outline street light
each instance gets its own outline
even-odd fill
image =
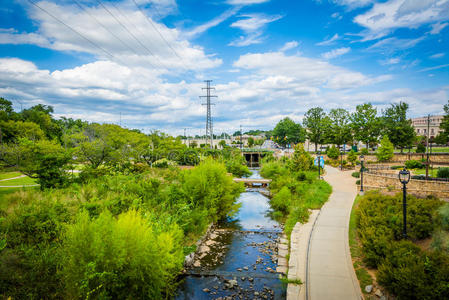
[[[364,192],[363,187],[363,176],[364,164],[363,166],[364,162],[364,155],[360,155],[360,159],[361,165],[360,172],[361,178],[360,185],[361,183],[360,192],[362,193]]]
[[[399,177],[399,181],[402,183],[403,187],[403,236],[405,240],[407,238],[406,225],[406,186],[410,180],[410,173],[404,166],[404,169],[400,171],[398,177]]]

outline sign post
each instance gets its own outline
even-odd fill
[[[320,169],[323,168],[324,170],[324,160],[322,156],[321,156],[319,152],[318,155],[314,160],[314,165],[317,166],[318,166],[318,171],[319,179],[321,179],[320,173]]]

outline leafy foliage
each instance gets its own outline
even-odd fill
[[[394,147],[387,136],[384,136],[381,141],[381,145],[377,150],[376,155],[379,162],[383,162],[388,161],[393,157],[394,153]]]
[[[301,125],[294,122],[294,121],[287,117],[280,121],[278,123],[273,130],[272,134],[274,137],[276,142],[284,147],[288,144],[295,143],[304,142],[305,138],[305,132]]]
[[[399,104],[393,104],[383,112],[383,120],[384,134],[388,136],[389,139],[395,147],[401,148],[401,150],[407,147],[412,145],[415,139],[416,135],[413,127],[411,121],[407,117],[408,104],[404,102],[400,102]]]
[[[449,178],[449,168],[447,167],[440,167],[442,168],[438,168],[437,177],[440,178]]]
[[[307,137],[311,142],[315,144],[315,151],[317,151],[317,145],[325,143],[327,135],[326,134],[330,127],[330,119],[326,115],[323,109],[319,107],[315,107],[308,110],[304,116],[303,124],[307,132]]]
[[[333,145],[332,147],[328,148],[327,153],[326,153],[329,158],[332,159],[337,159],[339,157],[340,153],[340,151]]]
[[[420,161],[416,160],[409,160],[405,162],[405,167],[408,169],[419,169],[424,168],[424,164]]]
[[[371,145],[377,143],[381,130],[381,124],[380,120],[377,116],[377,109],[373,107],[371,103],[364,103],[366,104],[357,105],[356,110],[351,116],[351,127],[354,133],[354,138],[359,141],[363,142],[368,148],[370,144]]]

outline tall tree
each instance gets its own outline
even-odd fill
[[[348,111],[344,109],[339,108],[337,109],[332,109],[329,114],[330,123],[329,138],[328,136],[329,142],[337,145],[338,147],[347,142],[352,141],[351,129],[350,124],[350,115]]]
[[[304,142],[305,138],[305,132],[301,125],[296,123],[290,118],[287,117],[282,120],[278,122],[273,131],[274,140],[280,145],[285,146],[288,144],[295,143]]]
[[[383,112],[383,122],[384,134],[386,134],[394,146],[400,148],[403,153],[403,149],[412,145],[416,138],[416,134],[413,127],[410,119],[407,119],[407,111],[409,107],[408,104],[404,102],[400,102],[399,104],[393,104]]]
[[[309,141],[315,144],[315,151],[319,150],[318,149],[318,144],[322,144],[325,143],[326,135],[327,130],[329,130],[329,123],[330,125],[329,119],[323,109],[319,107],[315,107],[308,110],[304,117],[303,125],[307,131],[307,137]]]
[[[373,107],[371,103],[367,103],[356,106],[356,111],[351,114],[351,125],[355,140],[360,141],[366,144],[366,148],[373,144],[378,142],[381,127],[380,124],[380,120],[377,116],[377,109]]]
[[[447,143],[449,140],[449,99],[448,102],[444,107],[445,114],[442,121],[440,125],[440,129],[444,130],[440,133],[441,137],[438,137],[438,140],[444,142],[442,143]]]

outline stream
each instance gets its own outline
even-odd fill
[[[279,274],[275,272],[277,265],[277,244],[282,233],[282,229],[279,224],[268,216],[270,208],[268,198],[257,191],[258,189],[252,188],[241,194],[238,201],[242,206],[235,217],[217,226],[203,243],[198,250],[193,265],[186,269],[186,274],[178,290],[175,299],[215,299],[219,300],[238,299],[286,299],[286,286],[279,278]],[[258,170],[253,168],[251,178],[260,178]]]

